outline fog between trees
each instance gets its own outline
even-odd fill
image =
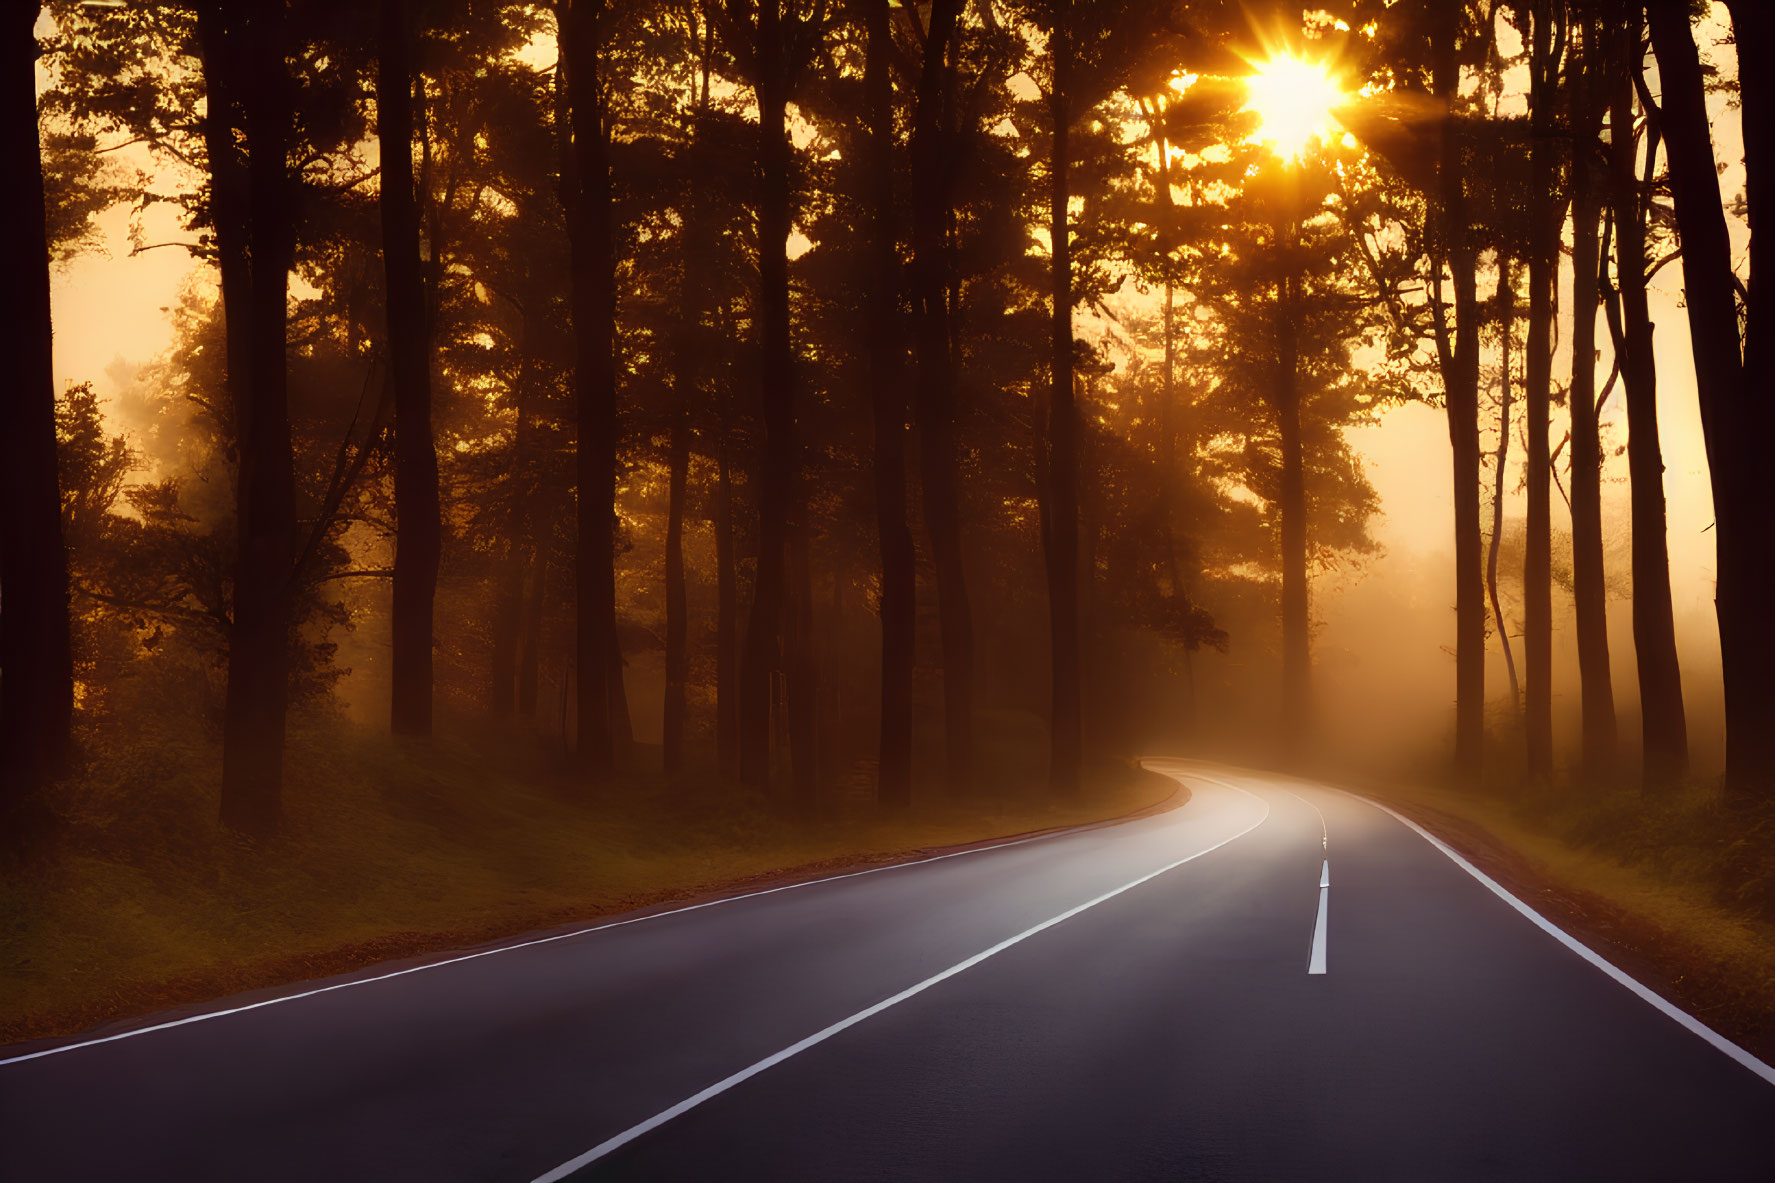
[[[149,716],[177,719],[223,746],[222,820],[249,833],[276,830],[287,712],[421,735],[465,721],[552,751],[593,786],[640,773],[727,778],[808,810],[866,788],[885,805],[1019,776],[1071,794],[1092,760],[1165,750],[1338,770],[1629,790],[1719,780],[1730,726],[1732,792],[1754,798],[1773,786],[1759,669],[1762,503],[1753,449],[1766,389],[1753,321],[1762,94],[1737,91],[1731,46],[1762,35],[1758,8],[1612,0],[1254,6],[1216,3],[502,3],[50,4],[36,68],[14,18],[10,133],[24,156],[23,77],[39,68],[37,136],[48,215],[35,239],[24,185],[8,241],[20,260],[79,258],[121,200],[193,258],[162,357],[53,382],[47,322],[12,323],[22,383],[9,401],[4,599],[8,793],[22,804]],[[1267,140],[1246,80],[1278,58],[1303,60],[1347,96],[1298,156]],[[87,295],[61,280],[53,316],[79,319]],[[1575,318],[1598,307],[1587,368]],[[1724,617],[1707,604],[1716,537]],[[1588,380],[1599,433],[1573,407]]]

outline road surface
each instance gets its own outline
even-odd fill
[[[1775,1176],[1775,1073],[1681,1017],[1662,1011],[1574,951],[1395,816],[1358,798],[1277,778],[1183,761],[1152,762],[1193,789],[1185,806],[1145,818],[647,916],[387,976],[386,969],[223,1002],[176,1025],[0,1050],[0,1180],[28,1180],[976,1180],[1765,1180]]]

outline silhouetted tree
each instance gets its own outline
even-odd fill
[[[617,433],[616,285],[611,180],[601,67],[607,10],[604,0],[561,0],[560,39],[571,132],[568,222],[572,251],[572,301],[576,348],[574,383],[578,423],[577,682],[577,752],[582,771],[595,778],[608,777],[616,765],[620,714],[626,718],[615,610],[614,527]]]
[[[1530,81],[1530,180],[1527,197],[1529,306],[1525,366],[1527,532],[1524,574],[1525,626],[1525,729],[1528,775],[1544,780],[1552,775],[1553,760],[1552,683],[1551,491],[1550,424],[1551,420],[1553,298],[1559,263],[1560,232],[1566,206],[1560,117],[1562,62],[1567,34],[1563,0],[1536,0],[1518,7],[1518,24],[1526,28]]]
[[[1643,137],[1635,134],[1635,75],[1644,52],[1639,12],[1617,33],[1620,47],[1611,91],[1609,152],[1618,296],[1611,300],[1611,327],[1621,364],[1629,421],[1628,452],[1632,499],[1633,628],[1640,689],[1645,780],[1649,784],[1668,785],[1686,770],[1688,757],[1686,720],[1672,614],[1663,476],[1664,468],[1657,418],[1656,365],[1647,294],[1648,257],[1646,239],[1653,178],[1661,135],[1656,119],[1648,120]],[[1638,174],[1643,150],[1643,176]]]
[[[1073,295],[1070,215],[1070,132],[1076,113],[1073,7],[1070,0],[1054,0],[1052,18],[1047,28],[1052,74],[1048,96],[1052,133],[1049,161],[1049,205],[1052,279],[1051,307],[1050,382],[1047,412],[1048,434],[1046,529],[1052,681],[1050,780],[1057,793],[1077,793],[1082,756],[1082,733],[1078,583],[1078,416],[1074,401]]]
[[[894,184],[897,142],[892,76],[894,48],[889,0],[863,0],[866,51],[865,71],[871,264],[866,292],[868,325],[867,349],[873,434],[872,471],[881,573],[881,700],[877,797],[883,806],[901,811],[910,805],[912,787],[913,689],[916,631],[916,554],[907,514],[906,440],[909,406],[902,387],[905,369],[901,306],[902,287]],[[931,48],[953,30],[953,13],[943,31],[935,14],[926,37],[926,69],[934,52],[941,61],[943,47]],[[946,306],[945,293],[934,294]]]
[[[946,132],[943,109],[951,101],[956,77],[953,47],[961,5],[958,0],[937,0],[931,7],[915,94],[911,142],[912,200],[912,295],[916,320],[917,404],[922,508],[936,574],[942,644],[946,770],[952,792],[964,789],[973,770],[974,626],[965,566],[957,485],[955,383],[953,370],[948,227],[956,171],[960,165],[955,142]]]
[[[684,117],[687,129],[681,152],[690,166],[688,181],[682,185],[679,216],[678,317],[668,439],[668,519],[665,543],[665,598],[666,602],[665,689],[662,716],[662,767],[669,775],[683,769],[686,720],[686,691],[689,674],[688,619],[683,540],[692,438],[692,409],[707,368],[701,356],[699,330],[707,309],[705,277],[698,275],[699,265],[712,253],[700,201],[707,173],[697,150],[711,104],[715,25],[708,4],[685,5],[680,16],[692,65]]]
[[[0,234],[0,255],[19,303],[5,319],[4,350],[15,369],[0,405],[0,661],[0,811],[22,811],[41,781],[62,769],[70,736],[73,690],[66,565],[58,488],[49,268],[50,256],[36,93],[36,5],[9,6],[0,33],[0,82],[6,94],[0,120],[0,155],[12,163],[4,200],[5,229]]]
[[[1455,766],[1459,775],[1477,783],[1483,764],[1485,609],[1481,565],[1482,551],[1478,494],[1480,440],[1477,420],[1481,314],[1477,293],[1478,250],[1469,220],[1468,165],[1464,150],[1466,130],[1455,109],[1459,101],[1462,47],[1467,30],[1465,4],[1449,4],[1432,14],[1429,51],[1432,92],[1448,111],[1441,128],[1436,189],[1437,208],[1431,262],[1438,305],[1446,271],[1453,290],[1453,326],[1439,307],[1436,314],[1437,350],[1443,377],[1453,463],[1454,538],[1456,561],[1456,711]]]
[[[1595,329],[1599,298],[1599,226],[1602,215],[1599,130],[1608,99],[1606,37],[1603,14],[1593,5],[1580,11],[1571,85],[1572,307],[1572,373],[1568,402],[1571,426],[1570,464],[1574,599],[1581,688],[1582,765],[1586,779],[1600,784],[1614,768],[1618,738],[1608,643],[1601,503],[1602,453],[1597,405]]]
[[[1485,575],[1487,591],[1504,658],[1510,694],[1509,706],[1513,717],[1522,709],[1522,698],[1515,657],[1499,589],[1499,564],[1504,528],[1504,509],[1511,438],[1513,429],[1514,381],[1512,353],[1515,332],[1517,270],[1506,250],[1500,249],[1498,255],[1497,319],[1499,335],[1499,378],[1498,441],[1493,455],[1492,508],[1490,537],[1487,544]]]
[[[1730,243],[1706,109],[1705,81],[1689,20],[1691,5],[1675,0],[1653,0],[1645,5],[1662,91],[1660,118],[1666,132],[1670,183],[1681,241],[1685,301],[1713,496],[1716,557],[1716,610],[1720,635],[1727,731],[1727,786],[1736,796],[1767,795],[1775,784],[1775,691],[1768,672],[1775,660],[1775,620],[1765,606],[1775,568],[1766,539],[1771,503],[1761,442],[1775,421],[1769,410],[1771,351],[1757,336],[1766,326],[1755,296],[1772,263],[1767,251],[1769,218],[1758,216],[1769,204],[1768,88],[1755,67],[1738,71],[1752,234],[1746,308],[1741,318]],[[1765,6],[1731,4],[1734,33],[1740,63],[1754,63],[1756,46],[1768,43]]]
[[[246,381],[237,386],[234,413],[238,456],[235,578],[223,755],[222,819],[226,824],[249,833],[266,834],[277,829],[281,814],[282,760],[286,721],[291,588],[295,559],[295,502],[286,363],[289,271],[294,245],[292,187],[287,156],[292,136],[293,89],[286,58],[288,38],[284,0],[244,10],[229,9],[220,14],[224,24],[221,60],[206,63],[206,79],[215,72],[224,96],[235,95],[247,144],[246,197],[248,277]],[[217,105],[225,114],[232,105],[225,100]]]
[[[418,209],[412,172],[413,109],[412,21],[407,0],[380,0],[376,95],[378,139],[381,159],[380,199],[391,381],[394,389],[395,499],[398,528],[393,578],[392,729],[399,734],[430,735],[432,719],[433,607],[441,550],[441,532],[437,462],[431,427],[431,364]]]
[[[811,806],[815,783],[813,726],[816,692],[806,617],[809,594],[805,563],[790,551],[806,547],[801,488],[801,445],[797,428],[797,371],[793,353],[788,265],[794,203],[787,108],[799,78],[823,36],[824,5],[816,1],[806,13],[796,0],[759,0],[752,16],[752,80],[759,112],[758,204],[760,391],[765,438],[760,478],[757,570],[739,673],[741,779],[752,785],[769,784],[773,672],[781,656],[785,669],[795,797],[804,807]]]

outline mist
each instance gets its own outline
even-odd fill
[[[1775,1019],[1775,616],[1768,613],[1769,286],[1752,227],[1775,225],[1765,154],[1775,101],[1738,69],[1775,31],[1753,3],[1514,0],[1492,3],[954,0],[53,1],[14,15],[0,238],[22,309],[0,331],[0,913],[0,1175],[102,1178],[248,1160],[291,1179],[396,1156],[419,1174],[785,1178],[1116,1177],[1610,1173],[1733,1178],[1768,1125]],[[166,1084],[146,1089],[128,1057],[164,1036]]]

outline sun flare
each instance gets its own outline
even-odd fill
[[[1284,54],[1260,64],[1247,80],[1248,98],[1244,110],[1258,114],[1260,121],[1254,140],[1270,146],[1283,159],[1299,159],[1313,140],[1328,141],[1337,127],[1332,112],[1345,101],[1345,94],[1323,64]]]

